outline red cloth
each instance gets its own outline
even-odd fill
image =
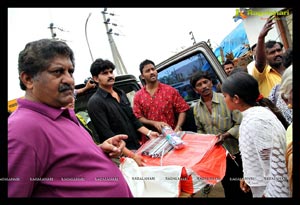
[[[188,174],[185,168],[182,169],[180,184],[181,192],[185,192],[191,194],[195,193],[194,192],[192,176]]]
[[[226,167],[226,150],[221,146],[215,146],[215,142],[217,141],[217,137],[215,135],[211,135],[194,133],[186,133],[182,138],[185,144],[184,148],[178,150],[174,149],[165,155],[162,160],[162,165],[179,165],[192,170],[207,183],[211,184],[215,184],[219,181],[222,180],[225,175]],[[151,166],[161,166],[161,158],[152,158],[148,156],[142,156],[147,161],[146,165]],[[148,141],[139,149],[137,153],[141,153],[139,151],[151,141]]]

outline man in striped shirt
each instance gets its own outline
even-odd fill
[[[194,117],[197,128],[197,133],[204,134],[215,134],[219,138],[217,145],[221,145],[227,150],[226,167],[226,173],[221,182],[223,186],[226,198],[251,198],[252,196],[251,192],[245,193],[241,190],[239,184],[240,184],[239,180],[243,175],[241,158],[239,150],[238,141],[239,134],[238,133],[240,123],[242,119],[242,115],[238,110],[230,111],[227,107],[223,95],[212,90],[213,83],[209,74],[205,72],[197,72],[190,79],[190,83],[194,89],[200,96],[200,98],[193,108]],[[208,194],[210,190],[209,187],[206,187]]]

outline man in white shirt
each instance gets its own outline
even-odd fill
[[[251,46],[252,55],[253,57],[253,61],[250,62],[247,66],[247,68],[248,74],[252,75],[252,72],[255,65],[256,55],[256,44],[257,46],[256,42],[255,44]]]

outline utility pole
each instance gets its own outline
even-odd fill
[[[114,63],[116,67],[117,74],[127,74],[127,70],[123,62],[121,57],[114,40],[112,35],[116,35],[118,36],[120,34],[114,33],[112,32],[112,28],[109,28],[108,24],[111,24],[109,17],[107,20],[106,15],[107,14],[109,14],[113,16],[115,14],[110,13],[106,13],[107,9],[105,7],[104,11],[102,11],[104,22],[106,29],[107,34],[113,57]],[[117,25],[115,24],[111,23],[113,24],[111,25]]]
[[[55,28],[53,23],[50,23],[49,27],[48,27],[50,30],[52,39],[57,39],[55,38],[56,36],[56,32],[55,34],[54,30],[56,27]]]
[[[50,23],[49,27],[48,27],[50,30],[52,39],[57,40],[63,41],[66,42],[66,40],[61,39],[57,38],[57,33],[56,35],[55,29],[57,29],[63,32],[69,32],[64,30],[64,29],[58,27],[54,27],[54,23]]]
[[[192,31],[191,31],[188,33],[192,36],[191,40],[193,40],[193,45],[197,44],[196,43],[196,40],[195,39]]]

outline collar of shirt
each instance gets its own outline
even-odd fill
[[[79,123],[75,114],[74,110],[72,109],[57,108],[51,107],[45,104],[32,101],[25,99],[19,98],[21,99],[17,99],[18,107],[20,109],[24,108],[32,110],[48,117],[52,119],[52,120],[56,120],[58,117],[63,116],[64,116],[75,122],[76,124],[80,124]]]
[[[120,98],[120,102],[121,104],[123,103],[127,104],[130,103],[127,97],[125,92],[124,91],[119,89],[115,87],[113,88],[115,92],[117,92]],[[105,90],[99,87],[98,88],[96,92],[100,95],[105,99],[107,99],[109,97],[113,98],[111,94]]]
[[[102,88],[100,87],[98,87],[97,92],[105,98],[109,97],[107,96],[113,96],[111,94]],[[122,91],[119,89],[115,87],[114,86],[113,90],[118,93],[119,97],[120,96],[122,95]]]
[[[220,103],[219,97],[217,93],[213,91],[212,94],[213,92],[212,102],[215,103]],[[201,105],[205,105],[205,103],[202,98],[203,97],[200,97],[200,101],[199,101]]]

